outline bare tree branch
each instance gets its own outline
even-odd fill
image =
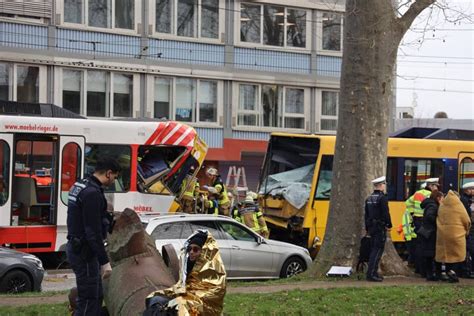
[[[418,15],[425,9],[436,2],[436,0],[417,0],[417,1],[413,3],[403,16],[398,19],[402,34],[404,34],[409,28]]]

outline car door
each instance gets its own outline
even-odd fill
[[[197,220],[193,221],[190,221],[191,227],[193,232],[199,229],[208,230],[216,240],[217,244],[219,248],[222,261],[223,261],[227,276],[228,277],[235,277],[235,274],[233,268],[231,254],[231,250],[228,241],[219,229],[215,221],[203,220]]]
[[[274,266],[274,255],[271,246],[265,243],[259,243],[258,238],[260,237],[242,225],[229,221],[219,221],[219,225],[221,226],[226,239],[229,244],[231,249],[232,267],[235,277],[244,278],[275,277]]]

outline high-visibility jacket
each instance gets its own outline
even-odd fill
[[[417,236],[414,230],[413,220],[412,215],[407,208],[403,215],[402,220],[402,224],[404,237],[406,241],[410,241],[415,238],[417,237]]]
[[[244,224],[255,232],[259,234],[268,232],[268,229],[262,213],[258,205],[254,204],[246,204],[239,210],[240,218],[240,222]]]
[[[219,215],[218,205],[219,207],[218,201],[214,200],[205,200],[205,206],[207,209],[207,214],[211,214],[216,216]]]
[[[405,203],[407,207],[407,208],[414,217],[423,217],[424,211],[421,207],[421,203],[422,203],[424,199],[428,198],[431,194],[431,191],[425,189],[421,189],[421,190],[415,192]]]
[[[220,205],[222,205],[226,203],[230,203],[225,185],[224,185],[220,176],[218,176],[212,185],[216,190],[218,194],[218,201]]]
[[[181,190],[184,191],[183,195],[193,198],[196,196],[197,191],[199,187],[199,183],[197,179],[193,177],[189,176],[187,176],[183,181],[181,186]]]
[[[237,221],[241,223],[243,223],[243,220],[240,214],[238,207],[234,207],[232,210],[232,218]]]

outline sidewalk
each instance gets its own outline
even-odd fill
[[[469,286],[474,286],[474,279],[460,279],[460,282],[454,284],[442,282],[428,282],[421,278],[395,277],[390,277],[379,283],[346,279],[330,281],[322,281],[306,282],[286,284],[265,284],[257,286],[239,286],[237,287],[227,286],[227,294],[237,294],[241,293],[246,294],[273,293],[283,291],[297,290],[325,289],[350,287],[359,288],[376,287],[399,286],[405,286],[409,285],[418,286],[454,285]],[[40,293],[36,296],[24,296],[20,297],[10,296],[0,296],[0,306],[20,306],[36,304],[53,304],[62,303],[67,301],[67,293],[62,293],[51,295],[46,292],[50,291],[45,289],[45,293]],[[75,285],[75,278],[70,279],[66,277],[63,281],[64,283],[73,281]],[[61,282],[61,279],[54,278],[48,281],[49,283],[56,282]],[[73,286],[69,286],[66,290]]]

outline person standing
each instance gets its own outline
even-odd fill
[[[460,264],[464,262],[466,258],[466,236],[468,235],[471,224],[469,217],[457,193],[450,190],[446,196],[438,211],[437,221],[436,252],[435,260],[442,264],[441,269],[441,279],[445,279],[442,276],[447,275],[452,282],[458,282],[456,271]]]
[[[101,313],[103,295],[101,278],[110,273],[112,269],[104,245],[104,240],[112,224],[112,216],[107,211],[107,202],[104,195],[103,187],[113,184],[121,169],[120,165],[112,158],[104,158],[97,161],[93,175],[75,183],[69,192],[67,218],[68,239],[66,251],[68,260],[75,275],[78,293],[76,309],[74,315],[100,315]]]
[[[424,200],[430,196],[433,191],[438,190],[439,184],[439,178],[430,178],[425,181],[426,184],[424,189],[423,187],[414,193],[405,203],[408,209],[412,210],[412,214],[413,222],[415,230],[415,234],[418,234],[418,231],[422,225],[423,221],[424,210],[421,206],[421,204]],[[421,241],[417,237],[414,240],[414,246],[412,243],[411,247],[414,247],[415,261],[415,272],[420,274],[424,278],[426,275],[424,269]]]
[[[220,215],[230,216],[230,201],[227,194],[227,190],[216,168],[211,167],[206,171],[206,175],[207,175],[211,182],[211,186],[216,190],[218,198],[218,207]]]
[[[435,281],[439,280],[440,268],[438,264],[436,264],[434,260],[436,248],[436,232],[437,230],[436,221],[438,213],[438,209],[444,198],[444,194],[436,189],[433,193],[420,204],[424,210],[423,222],[418,234],[422,248],[422,254],[424,261],[424,270],[426,274],[426,281]]]
[[[244,201],[242,205],[239,210],[239,213],[241,220],[239,221],[248,227],[258,234],[265,238],[269,238],[269,231],[266,224],[265,220],[256,200],[258,196],[255,192],[248,192]]]
[[[385,194],[386,184],[386,177],[384,176],[373,180],[374,190],[372,194],[366,199],[365,206],[365,228],[368,236],[370,236],[370,255],[366,277],[367,281],[380,282],[384,279],[377,274],[380,259],[383,253],[386,239],[386,231],[392,228],[391,218],[389,213],[388,200]]]
[[[474,278],[474,225],[472,225],[474,218],[472,211],[472,200],[474,196],[474,182],[467,182],[462,187],[462,193],[460,199],[466,210],[468,214],[471,221],[471,225],[469,233],[467,237],[466,243],[467,249],[466,260],[464,269],[463,276],[469,278]]]
[[[190,171],[183,181],[181,187],[181,197],[180,204],[181,210],[185,213],[196,213],[196,199],[199,192],[199,184],[198,180],[194,175],[194,170],[191,169]]]

